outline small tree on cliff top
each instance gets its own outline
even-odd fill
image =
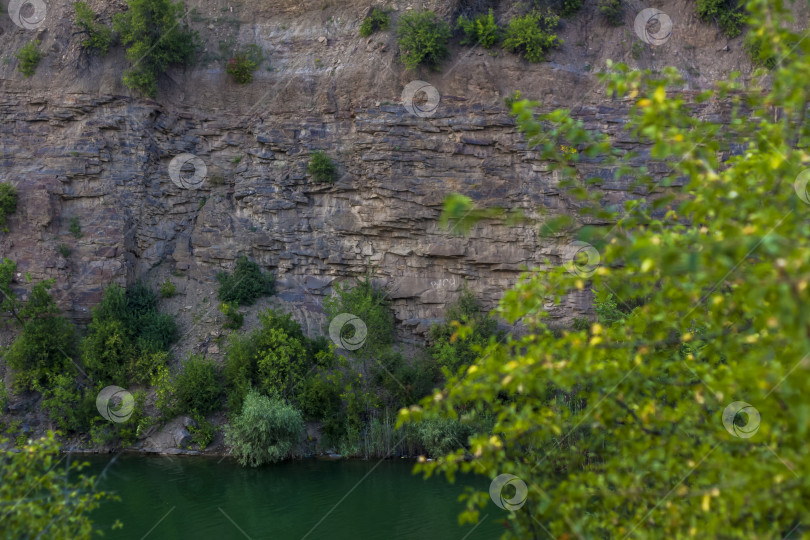
[[[678,90],[685,86],[674,68],[657,75],[615,66],[606,78],[609,91],[632,101],[627,133],[648,145],[655,170],[671,171],[657,180],[613,146],[608,136],[588,131],[564,109],[536,116],[534,103],[518,102],[512,109],[529,142],[559,172],[572,192],[598,204],[588,205],[596,216],[611,217],[576,175],[580,160],[614,162],[617,177],[634,175],[640,188],[660,194],[647,202],[628,201],[611,232],[580,236],[597,250],[598,259],[528,273],[501,301],[498,314],[511,321],[520,320],[532,330],[525,336],[491,344],[465,374],[448,381],[445,389],[416,407],[401,412],[403,422],[426,414],[452,416],[471,403],[490,403],[498,419],[491,433],[473,437],[469,453],[461,449],[420,469],[454,475],[459,469],[494,477],[507,473],[520,479],[502,490],[504,478],[493,484],[494,497],[513,504],[506,536],[524,538],[709,538],[785,538],[809,534],[806,519],[810,506],[810,454],[806,448],[810,425],[810,262],[809,145],[810,41],[787,29],[781,3],[753,0],[747,4],[768,53],[782,59],[770,74],[770,89],[723,83],[696,98],[728,103],[726,123],[701,117]],[[585,287],[614,294],[618,303],[646,299],[625,316],[558,335],[547,326],[545,306]],[[463,519],[476,520],[490,493],[470,492]],[[458,195],[448,205],[450,220],[479,212]],[[560,152],[561,145],[578,147],[576,154]],[[735,147],[741,150],[721,162],[719,157]]]

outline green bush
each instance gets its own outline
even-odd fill
[[[244,50],[237,51],[229,60],[226,66],[226,72],[232,75],[237,83],[244,84],[250,83],[253,79],[253,72],[256,71],[263,60],[263,54],[259,47],[253,45]]]
[[[334,183],[337,178],[337,169],[333,161],[322,150],[314,150],[311,155],[308,170],[314,181],[320,183]]]
[[[500,40],[500,30],[494,19],[493,11],[491,8],[487,15],[481,14],[473,19],[470,19],[464,16],[460,16],[457,22],[457,28],[461,30],[464,35],[461,41],[461,45],[475,45],[479,44],[486,48],[494,46]]]
[[[121,386],[126,386],[127,380],[127,373],[138,357],[138,351],[126,328],[125,323],[119,320],[99,320],[94,317],[88,327],[89,331],[81,345],[82,363],[87,374],[96,382],[114,384]]]
[[[571,16],[577,13],[582,7],[584,3],[584,0],[533,0],[534,7],[540,9],[548,9],[565,17]]]
[[[325,375],[317,374],[307,377],[296,390],[296,404],[307,419],[318,421],[329,418],[340,412],[342,404],[339,387]]]
[[[246,396],[241,413],[225,428],[226,443],[232,447],[232,453],[242,466],[257,467],[266,463],[275,463],[290,456],[302,439],[305,426],[300,412],[278,399],[271,399],[253,391]]]
[[[220,399],[222,395],[222,385],[220,381],[218,368],[213,360],[203,358],[197,355],[190,355],[187,359],[183,361],[179,372],[175,378],[173,391],[175,400],[175,411],[179,413],[196,413],[207,415],[220,408]]]
[[[362,347],[354,352],[361,355],[374,355],[382,351],[393,342],[394,332],[394,321],[387,292],[373,285],[369,275],[358,281],[354,287],[349,287],[337,284],[334,289],[334,296],[324,300],[324,310],[330,323],[337,315],[345,313],[351,314],[362,320],[367,329],[367,336]],[[349,338],[348,333],[355,330],[348,324],[341,329],[342,337]]]
[[[192,415],[197,425],[192,425],[188,427],[189,431],[192,436],[192,443],[198,445],[201,450],[206,448],[214,438],[216,430],[215,426],[202,415],[197,413]]]
[[[88,374],[98,383],[102,382],[126,386],[128,380],[144,382],[151,378],[158,366],[165,365],[168,360],[167,349],[177,338],[177,325],[172,315],[157,312],[157,295],[145,284],[138,281],[126,290],[115,284],[110,285],[105,291],[101,302],[93,308],[92,319],[88,327],[88,332],[82,343],[82,361]]]
[[[60,244],[56,247],[58,252],[63,258],[67,259],[70,255],[71,251],[70,247],[64,244]]]
[[[147,384],[156,376],[160,368],[168,365],[169,353],[165,351],[159,351],[141,350],[134,360],[129,370],[129,377],[132,382]]]
[[[81,45],[85,49],[98,51],[102,55],[106,54],[112,41],[112,30],[108,27],[94,21],[97,15],[93,10],[89,8],[85,2],[75,2],[74,7],[75,13],[74,24],[80,28],[80,33],[85,34],[85,38],[82,41]]]
[[[78,239],[83,236],[81,226],[79,221],[77,217],[71,217],[69,225],[69,231],[74,237]]]
[[[171,64],[187,64],[191,61],[197,47],[197,35],[179,20],[184,11],[182,2],[174,3],[170,0],[128,0],[128,11],[117,14],[114,18],[114,29],[120,36],[121,41],[127,48],[126,57],[134,66],[124,74],[123,81],[126,86],[154,98],[157,91],[157,79]]]
[[[246,306],[252,305],[259,297],[273,294],[275,289],[273,275],[269,273],[262,273],[260,267],[245,256],[240,256],[236,262],[236,267],[233,274],[228,274],[224,272],[217,274],[216,278],[220,285],[218,293],[218,297],[221,301]]]
[[[0,227],[4,232],[8,232],[8,228],[6,226],[7,217],[15,212],[17,208],[17,191],[14,186],[3,181],[0,185]]]
[[[440,374],[436,360],[431,357],[418,356],[409,362],[400,353],[392,351],[386,351],[375,357],[375,362],[371,365],[370,374],[373,382],[378,388],[377,392],[384,404],[393,410],[412,405],[433,391],[439,378]]]
[[[51,286],[51,281],[43,281],[34,286],[29,299],[18,311],[18,322],[22,321],[23,327],[21,333],[6,352],[5,357],[6,362],[14,371],[14,386],[19,389],[34,389],[38,386],[46,383],[49,375],[61,373],[74,373],[72,359],[75,353],[75,330],[73,324],[67,319],[59,315],[60,311],[48,292]]]
[[[746,16],[744,10],[744,3],[739,0],[697,0],[697,13],[699,18],[705,22],[715,22],[726,36],[730,38],[736,37],[740,35],[746,23]]]
[[[83,395],[82,391],[77,385],[75,377],[67,374],[49,374],[48,383],[38,389],[42,394],[41,407],[48,412],[51,420],[64,432],[82,432],[88,429],[92,421],[93,416],[97,414],[95,403],[95,396],[89,392]]]
[[[403,15],[399,20],[398,33],[398,40],[403,61],[408,69],[413,69],[421,64],[431,67],[435,67],[449,55],[448,42],[452,32],[448,24],[431,11],[419,11]]]
[[[384,11],[378,8],[374,8],[370,14],[366,17],[361,25],[359,33],[361,37],[368,37],[374,33],[374,32],[386,30],[389,25],[389,15]]]
[[[259,389],[271,396],[284,396],[289,388],[303,378],[306,374],[308,366],[307,352],[302,341],[290,336],[281,329],[271,329],[262,335],[261,341],[258,347],[257,372]]]
[[[165,281],[161,284],[159,289],[161,297],[166,298],[170,298],[176,295],[177,290],[175,284],[167,277]]]
[[[621,0],[598,0],[598,9],[601,14],[611,26],[620,26],[623,22],[623,8]]]
[[[35,73],[36,69],[44,55],[39,49],[38,46],[41,42],[35,40],[23,46],[15,55],[19,61],[18,70],[23,74],[25,78],[31,77]]]
[[[541,62],[546,60],[546,53],[551,49],[561,44],[561,40],[551,31],[556,28],[559,22],[559,17],[550,13],[544,14],[538,10],[524,16],[512,19],[509,24],[503,45],[505,49],[522,54],[530,62]]]
[[[232,413],[240,410],[245,395],[253,388],[261,388],[268,393],[290,395],[291,391],[306,374],[315,367],[327,369],[331,367],[333,356],[326,343],[321,339],[310,340],[304,335],[300,326],[290,315],[271,310],[259,314],[261,326],[246,336],[232,335],[226,350],[224,373],[228,391],[228,404]]]
[[[223,328],[236,329],[241,328],[244,321],[244,314],[238,311],[238,305],[236,304],[222,303],[219,308],[220,312],[226,316],[227,320]]]
[[[445,319],[445,323],[434,325],[430,328],[430,342],[429,351],[440,367],[448,368],[451,372],[455,372],[459,367],[472,365],[478,355],[478,351],[487,344],[492,336],[496,335],[497,321],[483,312],[480,303],[470,291],[465,286],[458,301],[447,308]],[[468,327],[463,331],[459,330],[458,322]]]
[[[144,350],[167,350],[171,344],[175,342],[178,336],[177,326],[173,316],[169,314],[153,311],[139,318],[139,324],[138,329],[139,333],[137,341],[140,348]]]

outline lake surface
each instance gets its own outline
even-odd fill
[[[503,532],[507,512],[490,503],[480,515],[485,518],[478,526],[459,526],[457,517],[464,503],[457,500],[467,484],[486,490],[489,483],[484,477],[458,477],[452,486],[442,477],[428,479],[412,474],[413,461],[308,460],[296,461],[254,469],[243,468],[230,459],[222,460],[204,457],[120,455],[110,464],[111,456],[72,456],[76,460],[88,461],[92,465],[85,472],[95,475],[105,472],[99,481],[99,489],[119,494],[121,502],[107,501],[93,514],[94,522],[107,538],[120,539],[303,539],[492,539],[498,538]],[[122,530],[110,530],[116,518],[125,524]]]

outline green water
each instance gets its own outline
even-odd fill
[[[507,513],[490,503],[481,515],[487,517],[476,527],[458,525],[457,515],[464,506],[457,498],[468,484],[486,490],[489,482],[480,477],[459,478],[453,486],[441,478],[424,479],[411,474],[412,463],[403,461],[313,460],[296,461],[255,469],[242,468],[232,461],[198,457],[173,457],[121,455],[110,466],[110,456],[79,456],[90,463],[89,473],[97,475],[104,471],[99,481],[100,489],[117,493],[121,502],[105,502],[93,515],[96,526],[105,532],[105,538],[138,539],[302,539],[496,539],[504,531],[502,522]],[[117,518],[125,524],[122,530],[112,531],[111,526]]]

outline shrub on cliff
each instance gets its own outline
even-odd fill
[[[36,40],[25,44],[15,55],[19,61],[18,70],[23,74],[25,78],[31,77],[35,73],[36,69],[44,55],[39,49],[38,46],[40,42]]]
[[[539,11],[535,11],[524,16],[513,18],[510,22],[506,32],[506,37],[502,46],[506,49],[520,54],[530,62],[541,62],[546,60],[546,53],[551,49],[559,45],[561,41],[552,31],[559,24],[559,17],[549,12],[545,14]]]
[[[351,343],[357,332],[364,326],[366,330],[366,335],[362,340],[362,344],[358,349],[354,350],[355,354],[363,356],[372,356],[386,349],[393,342],[394,334],[394,321],[388,293],[384,290],[373,285],[370,275],[358,280],[354,286],[349,286],[338,284],[334,287],[334,295],[324,300],[323,305],[330,326],[338,315],[346,315],[356,317],[359,321],[346,320],[341,322],[342,326],[335,329],[346,343]]]
[[[447,308],[444,323],[431,326],[430,331],[430,353],[440,367],[445,367],[454,373],[459,367],[472,365],[481,350],[496,333],[497,321],[482,311],[480,302],[465,285],[458,300]]]
[[[260,389],[270,395],[282,396],[289,399],[301,380],[315,367],[330,367],[333,359],[331,351],[323,339],[310,339],[305,336],[300,326],[290,315],[272,310],[267,310],[259,315],[261,326],[246,336],[232,335],[226,353],[224,373],[228,391],[228,407],[234,412],[240,410],[245,395],[253,388]]]
[[[611,26],[618,26],[622,24],[623,8],[621,0],[598,0],[598,9],[601,14]]]
[[[88,375],[97,383],[114,384],[124,386],[129,382],[144,382],[149,380],[157,368],[168,360],[167,350],[177,337],[177,326],[172,315],[157,312],[157,294],[144,283],[137,282],[125,290],[116,284],[110,285],[105,291],[102,300],[92,311],[92,319],[88,327],[88,333],[81,343],[82,362]]]
[[[311,155],[308,170],[314,181],[320,183],[334,183],[337,178],[337,169],[333,161],[322,150],[314,150]]]
[[[489,48],[496,44],[500,38],[500,30],[494,19],[493,11],[491,8],[487,14],[481,14],[471,20],[465,16],[460,16],[457,22],[457,28],[460,29],[464,36],[460,43],[463,45],[474,45],[479,44],[486,48]]]
[[[233,419],[225,428],[225,438],[233,454],[241,465],[255,467],[268,463],[274,463],[289,457],[303,438],[305,425],[300,412],[280,399],[271,399],[252,390],[246,397],[240,414]]]
[[[191,355],[182,362],[180,370],[174,379],[173,390],[175,411],[179,413],[198,413],[204,416],[221,408],[221,399],[223,390],[217,365],[211,360],[195,355]]]
[[[435,67],[449,55],[448,46],[448,41],[451,35],[451,30],[448,24],[431,11],[419,11],[404,15],[399,19],[398,32],[398,40],[403,62],[408,69],[413,69],[421,64],[430,67]]]
[[[15,187],[7,182],[2,182],[0,185],[0,227],[4,232],[8,232],[8,228],[6,227],[7,217],[15,212],[17,208],[17,191]]]
[[[360,33],[361,37],[368,37],[378,31],[386,30],[389,25],[389,15],[384,11],[378,8],[374,8],[370,14],[366,17],[361,25],[359,33]]]
[[[229,60],[226,66],[226,72],[231,75],[237,83],[242,84],[250,83],[253,79],[253,74],[259,66],[263,60],[263,54],[260,48],[254,44],[242,50],[237,51]]]
[[[103,55],[107,53],[112,40],[112,30],[108,27],[94,21],[97,15],[93,10],[89,8],[85,2],[75,2],[74,7],[75,13],[74,24],[80,28],[79,33],[86,35],[81,44],[84,49],[96,51]]]
[[[715,22],[721,30],[727,37],[732,38],[740,35],[746,22],[746,16],[744,10],[744,3],[740,0],[697,0],[697,13],[699,18],[705,22]]]
[[[40,385],[47,383],[49,375],[63,373],[74,373],[72,359],[75,353],[75,329],[71,322],[59,314],[60,310],[48,292],[51,286],[52,281],[43,281],[34,286],[27,301],[23,303],[11,298],[4,302],[4,307],[9,309],[23,328],[21,333],[6,352],[5,361],[14,371],[14,386],[19,389],[35,389]],[[5,282],[2,287],[3,291],[10,290]],[[16,270],[16,265],[7,260]],[[6,279],[5,272],[2,279]]]
[[[274,294],[275,289],[274,276],[270,273],[263,273],[257,263],[251,261],[245,256],[241,256],[237,259],[235,269],[232,274],[221,272],[217,274],[216,278],[220,285],[217,297],[223,302],[234,303],[238,306],[248,306],[254,304],[256,300],[262,296]]]
[[[197,34],[179,21],[184,11],[182,2],[174,3],[170,0],[128,0],[128,11],[117,14],[114,18],[114,29],[120,36],[121,42],[127,47],[126,56],[133,65],[124,75],[123,81],[126,86],[154,98],[157,91],[157,78],[172,64],[186,64],[190,62],[197,47]]]

